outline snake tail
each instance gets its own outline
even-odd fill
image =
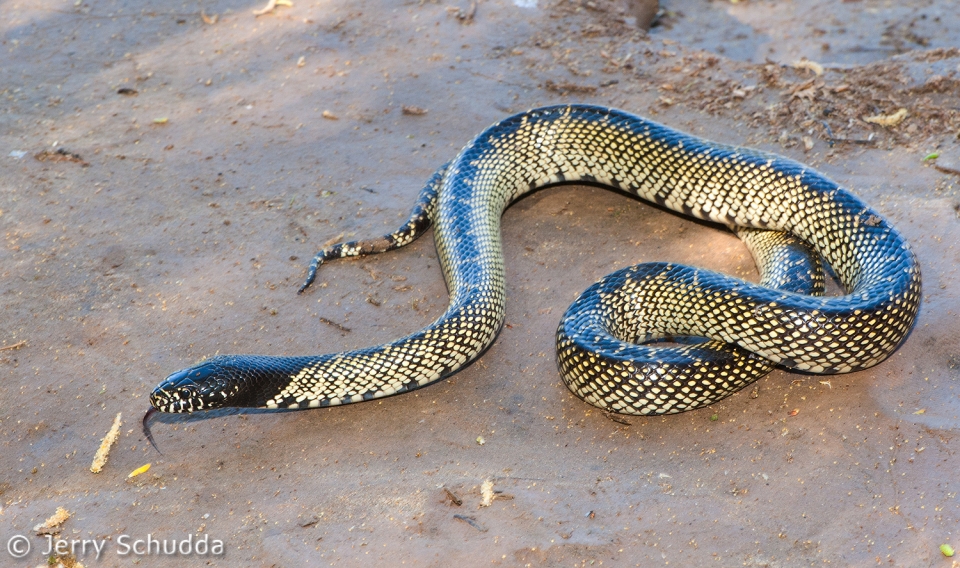
[[[437,196],[447,165],[444,165],[433,174],[421,191],[416,204],[406,222],[394,232],[375,239],[338,243],[317,253],[310,263],[305,280],[296,293],[301,295],[315,280],[318,269],[324,262],[340,258],[357,257],[385,252],[406,246],[421,236],[430,228],[436,209]]]

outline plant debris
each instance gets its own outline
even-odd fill
[[[90,165],[80,155],[69,151],[64,148],[60,148],[54,151],[48,150],[41,151],[33,156],[39,161],[64,162],[68,162],[79,163],[80,165],[85,167]]]
[[[276,7],[281,5],[283,6],[292,7],[293,5],[290,0],[269,0],[268,4],[263,8],[258,10],[254,10],[253,13],[256,17],[272,12]]]
[[[107,462],[110,450],[112,446],[118,438],[121,424],[121,417],[122,413],[118,413],[116,416],[112,425],[106,436],[102,439],[101,444],[96,453],[90,469],[91,473],[100,473],[103,467]]]
[[[934,169],[942,173],[951,174],[955,175],[960,176],[960,170],[943,166],[937,164],[933,164]]]
[[[447,11],[454,14],[460,22],[462,24],[468,24],[472,23],[476,14],[477,6],[477,0],[471,0],[470,3],[466,9],[453,6],[447,8]]]
[[[350,333],[352,330],[338,323],[321,316],[317,318],[320,322],[325,324],[336,328],[342,332],[346,333]]]
[[[62,507],[58,507],[55,513],[43,523],[34,526],[33,530],[38,536],[56,534],[60,532],[60,527],[66,520],[70,518],[71,513]]]
[[[493,481],[488,479],[483,482],[481,486],[481,501],[479,505],[481,507],[489,507],[492,503],[495,496],[493,489]]]
[[[814,72],[815,76],[820,76],[824,74],[824,69],[822,65],[813,61],[808,60],[804,58],[792,64],[795,69],[806,69]]]
[[[864,121],[886,127],[892,127],[898,125],[907,117],[908,113],[907,108],[900,108],[894,113],[887,115],[882,115],[880,114],[863,118]]]
[[[132,471],[127,477],[132,478],[140,475],[147,472],[151,467],[152,463],[148,463]]]
[[[565,81],[562,81],[558,83],[548,79],[544,84],[544,88],[549,91],[560,93],[561,95],[565,95],[569,93],[594,93],[598,90],[597,86],[577,84]]]
[[[452,516],[456,519],[466,523],[481,532],[487,532],[487,529],[478,523],[475,518],[459,514],[455,514]]]
[[[444,488],[444,491],[452,503],[457,506],[462,506],[462,500],[458,497],[451,491],[447,488]]]

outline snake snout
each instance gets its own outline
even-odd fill
[[[222,377],[222,371],[219,366],[210,362],[207,362],[173,373],[154,389],[150,396],[150,402],[158,411],[170,413],[182,413],[223,407],[229,395],[228,388],[228,381]]]

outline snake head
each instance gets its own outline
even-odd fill
[[[173,373],[154,389],[150,396],[150,402],[158,411],[170,413],[184,413],[233,406],[228,402],[241,387],[235,376],[228,367],[222,366],[216,357],[189,368]]]

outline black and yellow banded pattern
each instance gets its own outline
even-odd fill
[[[309,408],[343,404],[398,394],[428,385],[463,368],[491,345],[504,322],[505,284],[500,222],[504,209],[524,194],[551,184],[570,182],[598,184],[622,190],[681,213],[733,227],[765,229],[787,233],[810,245],[832,268],[848,292],[844,296],[827,297],[808,295],[814,289],[780,290],[697,269],[667,264],[647,264],[619,271],[591,287],[566,313],[558,331],[558,362],[568,386],[591,403],[620,413],[645,414],[677,412],[705,405],[742,387],[774,364],[817,373],[840,373],[871,367],[890,355],[911,329],[920,304],[920,267],[904,239],[890,224],[851,193],[812,169],[776,155],[711,143],[619,110],[583,105],[538,108],[503,120],[481,133],[428,183],[409,222],[394,234],[376,240],[342,244],[321,253],[310,269],[310,279],[323,260],[395,249],[415,239],[432,221],[439,257],[451,297],[447,312],[423,330],[384,345],[341,353],[301,357],[219,356],[169,376],[151,395],[152,406],[163,412],[185,412],[218,407]],[[634,341],[672,335],[700,336],[737,346],[748,360],[740,366],[710,360],[715,352],[712,345],[687,352],[685,361],[673,362]]]

